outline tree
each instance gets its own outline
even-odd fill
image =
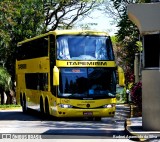
[[[126,54],[123,50],[122,45],[119,41],[118,43],[118,39],[117,36],[112,36],[111,38],[114,52],[115,56],[116,64],[122,67],[123,68],[124,68],[124,64],[123,57],[127,56],[124,54]]]
[[[126,1],[124,0],[110,0],[111,3],[114,8],[115,9],[107,8],[106,7],[106,12],[110,12],[111,13],[114,20],[116,20],[117,24],[117,27],[119,27],[119,29],[116,34],[117,35],[117,39],[118,47],[121,47],[122,53],[125,53],[120,55],[122,55],[122,59],[124,64],[123,66],[128,66],[132,69],[133,69],[134,61],[134,55],[137,51],[138,50],[136,46],[135,45],[138,40],[139,36],[139,32],[136,26],[128,19],[127,10],[127,5],[133,3],[138,3],[141,1],[137,0]]]
[[[12,85],[11,84],[11,77],[5,68],[4,68],[0,66],[0,88],[1,100],[1,104],[4,104],[4,93],[5,91],[9,91],[10,90]]]
[[[22,40],[29,38],[45,31],[43,24],[45,19],[42,2],[41,1],[33,0],[20,0],[22,1],[17,0],[13,1],[8,0],[4,0],[0,2],[0,60],[7,69],[12,76],[12,80],[14,80],[15,70],[15,63],[16,53],[17,43]]]
[[[75,22],[80,20],[87,16],[96,8],[101,4],[100,1],[101,0],[53,0],[47,1],[49,0],[44,0],[44,8],[46,17],[45,21],[46,27],[49,29],[47,30],[64,29],[71,29]]]
[[[118,59],[117,63],[121,66],[122,66],[125,71],[126,76],[126,83],[127,85],[130,81],[133,82],[134,78],[133,76],[134,64],[135,53],[139,52],[139,47],[137,43],[138,40],[139,42],[139,31],[137,27],[129,20],[127,13],[127,5],[129,4],[136,3],[140,3],[149,2],[149,0],[110,0],[110,2],[104,2],[105,12],[106,13],[110,13],[110,16],[112,16],[114,21],[115,22],[117,23],[117,27],[119,28],[116,34],[117,40],[115,45],[114,43],[114,48],[118,57],[117,59]],[[112,9],[111,7],[112,5]]]

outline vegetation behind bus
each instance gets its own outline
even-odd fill
[[[21,109],[21,106],[16,104],[8,104],[10,105],[3,104],[5,105],[0,105],[0,110],[8,110],[17,109]]]
[[[9,104],[13,103],[13,100],[15,100],[14,92],[14,88],[12,88],[13,86],[11,81],[11,77],[7,71],[4,67],[0,66],[0,104]]]

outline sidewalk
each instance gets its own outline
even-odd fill
[[[156,142],[160,141],[160,131],[147,131],[143,130],[142,123],[142,117],[134,117],[132,118],[127,118],[125,122],[125,129],[128,134],[129,138],[134,141],[143,141]]]

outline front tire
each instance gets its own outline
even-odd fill
[[[47,117],[50,116],[49,107],[48,99],[46,97],[45,102],[45,112]]]
[[[41,115],[44,115],[44,111],[43,100],[41,96],[40,101],[40,111]]]

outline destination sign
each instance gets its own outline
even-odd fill
[[[59,67],[116,67],[116,65],[115,61],[65,61],[57,60],[56,62],[56,66]]]
[[[86,66],[95,65],[105,65],[103,66],[107,65],[107,62],[75,62],[69,61],[71,62],[67,62],[67,65],[81,65],[79,66],[88,65]]]

